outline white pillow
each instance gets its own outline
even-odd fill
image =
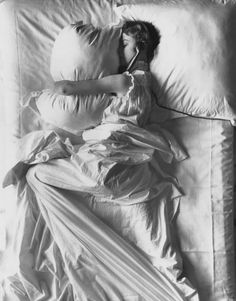
[[[6,169],[10,168],[15,161],[18,139],[30,131],[44,128],[48,128],[48,124],[42,122],[42,119],[34,114],[27,107],[22,112],[22,105],[25,105],[30,92],[44,89],[53,81],[49,70],[51,53],[55,39],[60,31],[67,25],[81,20],[85,23],[91,23],[95,26],[105,26],[112,23],[114,18],[113,1],[101,0],[97,1],[91,0],[82,1],[68,0],[8,0],[6,1],[0,1],[0,52],[3,59],[1,66],[1,75],[3,79],[4,86],[2,90],[4,97],[1,101],[4,105],[4,111],[0,110],[0,117],[5,120],[4,125],[5,140],[1,142],[7,150],[7,159],[5,157]]]
[[[236,108],[235,95],[230,82],[230,75],[236,66],[230,64],[229,61],[235,49],[235,45],[229,41],[233,38],[229,34],[229,6],[214,4],[209,1],[188,1],[177,1],[167,4],[163,3],[157,4],[152,3],[128,5],[124,5],[116,8],[116,12],[119,20],[133,19],[147,21],[152,23],[160,30],[161,40],[158,51],[153,60],[151,66],[151,70],[154,75],[154,89],[158,96],[158,103],[162,106],[184,113],[196,116],[215,118],[234,120],[236,119]]]
[[[93,79],[102,77],[110,74],[114,74],[118,72],[119,62],[118,51],[120,32],[120,28],[116,27],[95,28],[92,24],[83,25],[82,21],[63,29],[57,38],[52,51],[50,71],[52,76],[55,81],[66,79],[75,81],[83,79]],[[109,98],[107,95],[87,96],[69,96],[57,95],[48,90],[44,90],[36,101],[37,107],[43,119],[51,124],[75,134],[78,134],[85,129],[92,127],[100,123],[103,113],[109,102]]]

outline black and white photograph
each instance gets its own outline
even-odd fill
[[[236,255],[235,251],[236,229],[236,0],[0,0],[0,280],[0,301],[236,301]]]

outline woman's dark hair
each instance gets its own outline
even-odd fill
[[[160,42],[160,34],[158,30],[154,27],[154,25],[148,22],[140,21],[128,21],[123,25],[122,32],[124,33],[132,36],[136,39],[138,47],[141,50],[146,48],[147,52],[147,57],[149,62],[153,59],[154,53],[154,51]]]

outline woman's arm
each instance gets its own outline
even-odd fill
[[[112,75],[101,78],[102,79],[90,80],[72,81],[64,80],[55,82],[53,88],[52,87],[53,92],[58,94],[65,95],[89,95],[94,94],[92,95],[107,93],[117,93],[126,94],[131,84],[131,78],[125,74],[115,74],[117,75]]]

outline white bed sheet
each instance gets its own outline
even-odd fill
[[[171,120],[166,122],[162,125],[169,130],[186,149],[189,155],[188,159],[170,166],[166,165],[162,168],[177,178],[185,194],[181,199],[179,210],[174,231],[177,237],[176,245],[180,247],[184,260],[184,271],[189,279],[198,289],[201,301],[236,300],[235,283],[234,240],[234,227],[233,223],[234,215],[234,173],[233,142],[234,130],[228,121],[214,120],[188,117]],[[130,213],[128,207],[109,208],[109,205],[95,204],[93,208],[98,216],[99,216],[125,237],[139,245],[139,247],[148,253],[148,242],[146,229],[142,228],[141,216],[130,221]],[[135,230],[135,225],[138,225],[136,233],[140,240],[136,241],[132,233],[128,232],[125,223],[128,219]]]
[[[199,288],[200,295],[203,300],[234,300],[235,296],[234,241],[233,213],[234,203],[234,196],[233,187],[234,179],[233,166],[234,162],[233,155],[233,139],[234,131],[228,122],[217,120],[191,119],[188,118],[181,121],[180,119],[175,121],[175,126],[169,125],[175,135],[181,140],[186,147],[190,156],[189,161],[182,162],[181,168],[176,168],[175,175],[179,180],[186,194],[182,199],[179,214],[177,220],[177,231],[180,242],[181,248],[184,254],[186,271],[190,278],[195,283],[194,277]]]
[[[225,300],[235,300],[234,235],[233,216],[234,200],[233,185],[234,181],[233,164],[233,136],[234,130],[228,121],[202,119],[187,117],[169,121],[165,123],[166,128],[170,130],[186,149],[189,155],[189,159],[171,166],[166,165],[164,170],[166,170],[177,178],[185,194],[181,199],[178,217],[176,221],[177,225],[175,229],[177,240],[176,242],[181,248],[184,260],[184,271],[193,284],[197,286],[200,296],[200,300],[206,301]],[[111,222],[109,217],[107,222],[115,227],[120,226],[117,220],[117,215],[112,212],[116,219],[112,218]],[[108,210],[103,206],[97,205],[101,216],[104,218],[104,213]],[[127,211],[127,208],[119,208],[119,210]],[[145,238],[142,246],[145,250]],[[145,235],[140,232],[140,236]]]
[[[230,300],[235,300],[234,255],[233,234],[233,129],[227,121],[197,119],[190,117],[167,121],[164,126],[171,131],[186,149],[189,155],[189,159],[167,166],[163,166],[167,172],[177,177],[185,195],[181,198],[178,215],[173,225],[173,231],[177,248],[180,248],[184,261],[184,273],[198,289],[201,301]],[[34,204],[33,194],[19,186],[18,201],[13,219],[17,221],[15,229],[10,222],[8,229],[12,236],[12,231],[17,236],[17,240],[13,239],[11,245],[9,240],[6,256],[12,255],[11,263],[15,263],[15,270],[10,266],[4,266],[2,261],[2,269],[16,276],[8,278],[13,282],[14,289],[22,295],[20,300],[24,300],[25,288],[30,286],[32,280],[31,289],[40,301],[43,296],[35,289],[35,282],[47,279],[47,289],[43,285],[43,292],[51,292],[52,296],[48,300],[61,296],[62,292],[58,285],[58,276],[64,289],[62,294],[68,298],[70,289],[67,278],[64,274],[60,263],[54,261],[55,255],[58,260],[58,250],[45,227],[42,217],[37,218],[37,210]],[[87,205],[104,222],[117,233],[146,254],[147,258],[153,261],[153,256],[158,250],[155,245],[155,233],[158,233],[158,227],[152,229],[153,224],[160,225],[160,219],[155,216],[150,217],[147,209],[146,214],[137,206],[123,206],[98,203],[84,198],[79,201]],[[157,205],[150,204],[152,212],[157,211]],[[52,274],[57,275],[57,281],[53,280]],[[25,285],[25,279],[32,279]],[[22,218],[26,216],[26,220],[22,223]],[[20,267],[20,273],[14,274]],[[34,280],[33,275],[39,277]],[[120,283],[119,288],[124,287]],[[147,223],[148,219],[152,224]],[[22,280],[25,286],[22,287]],[[20,253],[20,263],[18,257]],[[39,272],[43,273],[40,277]]]

